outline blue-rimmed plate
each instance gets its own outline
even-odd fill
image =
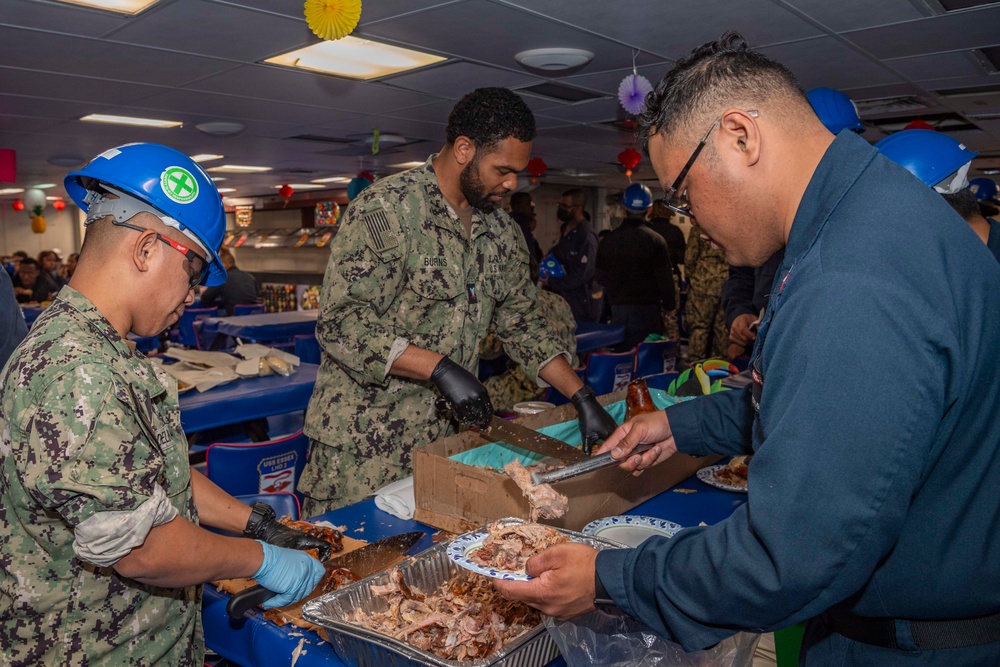
[[[515,581],[527,581],[532,579],[523,569],[516,571],[495,569],[478,564],[469,557],[471,553],[482,547],[483,543],[489,534],[488,530],[476,531],[478,532],[464,534],[456,538],[447,546],[447,557],[457,565],[465,569],[493,578]]]
[[[586,525],[582,530],[583,534],[591,535],[613,541],[628,547],[637,547],[650,537],[655,536],[662,536],[671,537],[684,527],[672,522],[652,517],[640,516],[621,515],[598,519]]]
[[[730,484],[723,481],[717,478],[716,473],[727,466],[723,464],[718,464],[701,469],[697,473],[697,478],[702,482],[720,489],[732,492],[741,493],[747,493],[747,487]]]

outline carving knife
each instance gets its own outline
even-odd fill
[[[502,441],[523,449],[549,457],[558,459],[566,463],[571,463],[584,460],[589,458],[581,449],[567,444],[549,436],[539,433],[524,426],[497,417],[493,417],[489,427],[483,434],[494,441]]]

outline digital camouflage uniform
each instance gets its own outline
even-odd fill
[[[495,409],[512,412],[515,404],[525,401],[540,400],[547,391],[524,373],[520,365],[514,365],[503,373],[490,377],[484,382]],[[538,308],[542,314],[547,326],[548,333],[556,338],[567,351],[572,355],[574,368],[578,363],[576,355],[576,323],[569,305],[562,297],[546,290],[536,290]],[[495,358],[504,352],[502,343],[496,334],[495,327],[491,327],[488,335],[481,344],[480,353],[483,358]]]
[[[721,249],[713,248],[710,242],[702,239],[695,229],[688,241],[685,258],[685,271],[689,284],[688,297],[686,303],[686,317],[689,327],[688,360],[698,360],[712,356],[725,356],[728,345],[728,334],[724,320],[724,311],[721,304],[721,291],[728,277],[728,264]]]
[[[529,278],[527,248],[520,230],[504,211],[473,212],[470,240],[460,220],[439,189],[431,160],[421,167],[380,180],[363,191],[346,210],[332,248],[322,290],[316,334],[325,351],[305,421],[305,433],[312,439],[311,455],[297,488],[307,496],[304,511],[307,516],[357,501],[375,489],[409,473],[412,447],[455,433],[455,425],[435,408],[438,394],[431,383],[389,375],[389,368],[410,344],[444,354],[473,373],[477,370],[480,341],[493,321],[508,353],[533,378],[541,367],[566,350],[547,330],[546,320],[535,307],[535,290]]]
[[[179,516],[197,522],[187,459],[187,445],[181,429],[175,382],[131,349],[90,301],[68,286],[37,320],[2,372],[0,514],[0,665],[202,665],[204,648],[199,586],[165,590],[119,576],[110,565],[144,541],[150,528]]]

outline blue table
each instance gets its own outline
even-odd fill
[[[224,610],[230,596],[217,590],[214,586],[205,585],[203,599],[203,621],[207,646],[224,657],[245,667],[275,667],[293,665],[292,652],[300,648],[295,667],[331,666],[345,667],[331,646],[314,634],[290,625],[280,627],[266,620],[260,610],[255,610],[239,621],[231,621]],[[707,486],[692,477],[633,509],[629,514],[652,516],[670,520],[687,527],[698,525],[702,522],[713,525],[726,518],[747,499],[745,495],[726,492]],[[344,535],[371,542],[393,535],[414,530],[423,530],[428,534],[414,548],[414,552],[433,546],[430,537],[437,530],[412,520],[402,520],[376,509],[372,497],[358,503],[315,517],[348,527]],[[562,658],[557,658],[549,667],[565,666]],[[696,493],[677,493],[676,489],[694,490]]]
[[[185,433],[191,433],[207,429],[306,409],[314,387],[318,366],[313,364],[301,364],[297,372],[287,377],[278,375],[241,379],[205,392],[191,390],[179,397],[181,420]]]
[[[30,326],[44,310],[44,308],[37,306],[22,306],[21,309],[25,319],[26,324],[30,327]]]
[[[591,323],[584,322],[578,323],[576,331],[577,354],[582,354],[618,344],[624,341],[624,327],[620,325],[600,323]]]
[[[245,341],[270,341],[282,339],[290,339],[297,335],[314,335],[319,310],[311,310],[226,317],[207,318],[203,321],[202,332],[208,339],[213,335],[221,335],[240,338]]]

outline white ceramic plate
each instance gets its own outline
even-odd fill
[[[468,570],[493,578],[515,581],[528,581],[532,579],[524,570],[504,570],[486,567],[475,562],[468,557],[472,552],[481,547],[483,543],[490,533],[486,530],[462,535],[455,539],[447,548],[447,556],[459,566]]]
[[[684,527],[678,524],[653,517],[621,515],[598,519],[588,524],[582,529],[583,533],[611,540],[628,547],[637,547],[650,537],[655,536],[662,536],[671,537]]]
[[[747,493],[747,488],[728,484],[716,479],[714,473],[719,470],[724,469],[726,465],[720,464],[707,467],[702,469],[697,472],[697,478],[704,483],[723,490],[739,493]]]

